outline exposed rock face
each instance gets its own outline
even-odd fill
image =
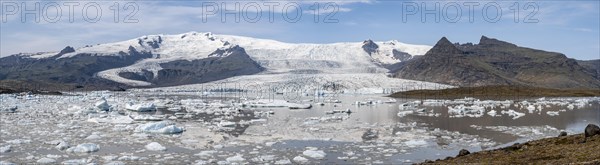
[[[562,131],[559,135],[558,137],[563,137],[568,135],[568,133],[564,131]]]
[[[589,137],[595,136],[596,135],[600,135],[600,127],[596,125],[592,124],[588,124],[585,129],[585,133],[584,134],[586,138]]]
[[[376,43],[371,40],[367,40],[363,42],[363,47],[362,45],[363,50],[369,54],[370,55],[375,52],[376,52],[379,47]]]
[[[373,140],[378,138],[378,132],[371,130],[373,129],[369,129],[364,133],[363,134],[361,138],[365,141]]]
[[[588,69],[581,66],[574,60],[568,58],[563,54],[521,47],[515,45],[510,43],[482,36],[479,44],[453,44],[445,37],[439,40],[435,46],[421,58],[417,58],[400,64],[394,65],[392,72],[395,77],[463,86],[506,85],[521,85],[554,88],[600,88],[600,79]]]
[[[470,151],[466,150],[467,149],[464,149],[460,150],[458,155],[456,156],[458,157],[465,156],[470,154]]]
[[[588,70],[591,74],[595,75],[596,78],[600,79],[600,59],[596,60],[580,61],[577,61],[577,63]]]
[[[225,49],[220,49],[210,54],[211,55],[207,58],[189,61],[187,60],[178,60],[159,64],[163,69],[157,72],[159,74],[155,75],[149,71],[143,71],[142,73],[122,72],[118,75],[128,79],[150,82],[156,86],[167,86],[200,83],[208,82],[241,75],[246,75],[258,73],[264,70],[261,66],[250,58],[243,48],[236,46],[232,46],[231,48]]]
[[[48,58],[37,59],[16,55],[0,58],[0,80],[6,80],[27,82],[29,86],[34,86],[39,90],[66,90],[64,89],[44,89],[47,88],[53,88],[52,84],[70,85],[75,86],[80,86],[91,89],[106,89],[117,90],[126,86],[110,81],[95,77],[97,72],[109,69],[127,66],[132,64],[141,59],[147,58],[151,58],[153,54],[146,52],[138,52],[135,48],[130,47],[128,52],[119,52],[119,56],[98,56],[94,54],[78,54],[70,58],[58,58],[60,54],[75,52],[70,46],[61,51],[58,55]]]
[[[394,49],[393,51],[392,49],[392,51],[394,58],[395,58],[401,61],[405,61],[410,60],[413,56],[405,52],[402,52]]]
[[[66,47],[57,54],[57,56],[58,56],[69,53],[75,52],[75,49],[72,47],[68,46]]]

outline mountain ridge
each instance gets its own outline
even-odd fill
[[[498,85],[520,85],[553,88],[600,88],[600,81],[594,73],[579,65],[576,60],[567,58],[564,54],[522,47],[516,45],[508,42],[482,36],[479,44],[453,44],[445,37],[441,38],[435,46],[423,56],[418,59],[409,61],[403,64],[391,71],[394,77],[448,84],[453,85],[470,87],[475,86]]]
[[[28,80],[37,79],[44,82],[67,83],[72,83],[76,86],[95,85],[84,83],[87,81],[63,81],[64,77],[87,77],[112,81],[109,86],[120,83],[120,88],[139,87],[153,87],[199,83],[224,79],[229,77],[249,74],[308,73],[388,73],[386,66],[424,54],[431,46],[405,44],[397,41],[377,42],[370,40],[369,45],[374,47],[368,51],[362,48],[366,44],[361,42],[345,43],[317,44],[294,44],[281,42],[273,40],[227,35],[218,35],[210,33],[189,32],[184,34],[166,35],[148,35],[128,40],[75,48],[68,46],[57,52],[22,53],[0,58],[0,63],[5,60],[5,70],[0,72],[0,80]],[[68,61],[82,58],[83,54],[97,59],[120,58],[126,58],[132,50],[147,54],[142,58],[138,58],[123,65],[117,65],[94,70],[86,66],[75,63],[66,63],[62,67],[54,66],[47,69],[53,70],[52,76],[58,80],[53,81],[46,76],[41,76],[40,73],[46,73],[41,69],[32,71],[15,69],[32,66],[41,68],[50,66],[52,61]],[[74,70],[91,70],[95,73],[72,73],[56,74],[65,67]],[[14,58],[22,59],[31,62],[28,64],[20,64],[10,60]],[[90,64],[84,59],[81,63]],[[47,61],[41,63],[35,61]]]

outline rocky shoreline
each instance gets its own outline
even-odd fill
[[[566,136],[566,133],[561,133],[558,137],[536,140],[523,143],[516,143],[510,146],[502,148],[471,153],[466,150],[462,149],[456,157],[448,157],[444,159],[440,159],[433,161],[426,161],[419,164],[600,164],[600,135],[600,129],[595,125],[591,124],[586,127],[584,133]]]

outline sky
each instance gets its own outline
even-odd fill
[[[482,35],[510,42],[521,46],[562,53],[569,57],[581,60],[600,59],[600,1],[467,1],[430,1],[360,0],[324,0],[300,1],[296,0],[276,1],[177,1],[173,0],[129,1],[6,1],[2,0],[0,11],[2,16],[0,26],[0,56],[6,56],[22,52],[58,51],[67,46],[77,47],[126,40],[146,35],[161,34],[178,34],[194,31],[272,39],[285,42],[300,43],[361,42],[368,39],[379,41],[397,40],[401,42],[412,44],[434,45],[440,38],[445,36],[452,42],[467,43],[478,43]]]

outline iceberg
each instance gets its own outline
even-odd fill
[[[162,122],[158,122],[143,124],[135,128],[135,132],[151,133],[164,134],[175,134],[183,132],[185,130],[181,127],[177,127],[174,123],[167,121],[160,121]]]

